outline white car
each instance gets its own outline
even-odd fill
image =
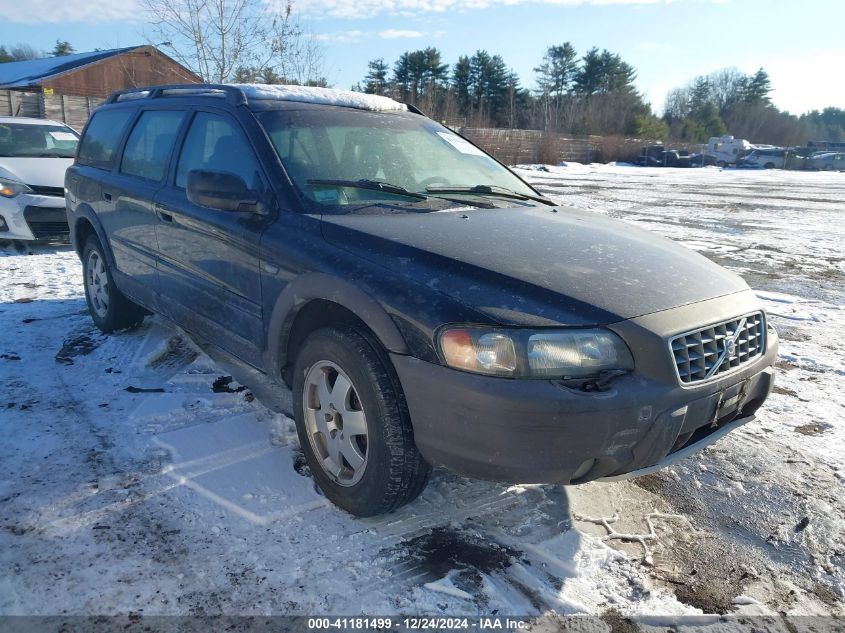
[[[745,167],[753,167],[767,169],[784,169],[786,165],[786,150],[779,148],[773,148],[771,149],[756,149],[739,161],[738,165]]]
[[[0,117],[0,240],[67,240],[69,233],[65,210],[64,178],[67,167],[72,165],[79,137],[75,131],[63,123],[49,120],[18,117]]]

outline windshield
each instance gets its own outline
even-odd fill
[[[393,205],[426,209],[441,208],[463,204],[473,205],[482,199],[488,207],[501,201],[501,206],[513,206],[514,198],[537,197],[537,193],[489,156],[446,128],[422,116],[408,113],[383,113],[332,107],[310,107],[268,111],[257,113],[291,179],[307,199],[324,207],[322,211],[349,212],[349,207],[385,202]]]
[[[10,123],[0,123],[0,156],[7,157],[53,157],[74,158],[79,137],[71,128],[62,125]]]

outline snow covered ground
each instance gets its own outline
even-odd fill
[[[758,420],[670,470],[633,481],[573,487],[497,485],[437,472],[419,501],[387,517],[359,521],[334,508],[317,492],[299,451],[292,421],[284,415],[290,399],[256,374],[214,353],[214,360],[183,333],[154,317],[137,331],[113,336],[99,334],[86,314],[78,259],[69,248],[36,247],[26,256],[7,246],[0,254],[0,614],[420,614],[517,615],[596,614],[612,625],[620,615],[667,617],[711,613],[817,615],[845,613],[845,328],[845,174],[652,169],[617,166],[571,166],[521,170],[523,176],[563,203],[605,213],[667,235],[741,273],[761,295],[782,338],[777,387]]]

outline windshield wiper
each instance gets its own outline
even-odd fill
[[[545,197],[519,193],[504,187],[496,185],[477,185],[473,186],[441,186],[427,187],[426,192],[431,193],[462,194],[462,193],[471,194],[489,195],[520,200],[530,200],[551,206],[557,206],[555,202]]]
[[[405,196],[420,200],[424,200],[428,198],[425,194],[412,192],[403,187],[385,182],[365,179],[355,180],[331,179],[308,179],[307,185],[317,185],[336,186],[353,187],[363,189],[380,191],[386,193]]]

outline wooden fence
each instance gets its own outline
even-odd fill
[[[596,160],[600,149],[602,137],[596,136],[564,136],[549,134],[535,130],[476,128],[461,128],[460,133],[505,164],[554,163],[563,161],[589,163]]]
[[[64,122],[78,131],[82,129],[95,108],[102,103],[105,99],[94,97],[44,94],[40,92],[27,92],[12,90],[0,90],[0,116],[17,116],[24,117],[45,118]]]
[[[644,147],[658,142],[653,140],[632,138],[622,136],[572,135],[562,135],[535,130],[479,128],[464,127],[457,129],[461,134],[502,162],[509,165],[524,164],[558,164],[562,162],[574,162],[583,163],[620,161],[633,162],[637,161]],[[701,144],[671,142],[672,149],[700,152],[704,149]]]

